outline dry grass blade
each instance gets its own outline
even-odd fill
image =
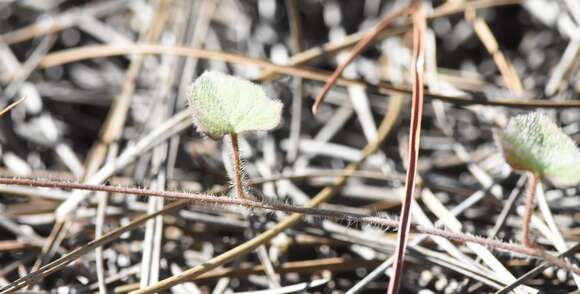
[[[329,258],[326,258],[314,260],[309,260],[291,261],[285,262],[276,268],[276,271],[281,274],[289,273],[293,272],[300,273],[316,272],[321,269],[326,269],[331,270],[335,273],[338,272],[349,271],[354,267],[369,268],[378,264],[378,260],[369,260],[361,258],[354,258],[333,257]],[[197,278],[196,281],[200,281],[218,279],[223,277],[236,278],[240,278],[265,272],[263,265],[251,266],[253,267],[242,266],[238,268],[233,267],[214,270]]]
[[[431,14],[429,16],[430,19],[452,14],[457,13],[463,12],[467,10],[487,8],[497,6],[510,5],[514,5],[521,4],[524,0],[479,0],[477,1],[448,1],[443,5],[439,7]]]
[[[501,289],[493,294],[507,294],[520,285],[542,273],[545,269],[549,267],[548,263],[544,263],[536,267],[532,270],[523,275],[511,284]],[[578,243],[567,250],[558,256],[560,258],[570,257],[577,252],[580,248],[580,243]]]
[[[471,22],[478,37],[484,45],[489,54],[492,56],[495,63],[502,76],[507,87],[513,92],[519,95],[524,91],[522,83],[515,68],[511,62],[502,52],[499,47],[499,45],[494,35],[486,21],[482,18],[477,16],[475,9],[470,9],[466,11],[466,18]]]
[[[413,90],[410,131],[409,140],[407,174],[405,184],[405,194],[402,203],[399,228],[394,256],[394,261],[392,277],[389,283],[388,292],[390,294],[398,293],[404,262],[404,257],[411,220],[411,207],[414,194],[419,152],[421,125],[421,121],[423,113],[423,77],[424,55],[424,43],[426,24],[425,17],[420,4],[413,12],[413,62],[412,66],[413,78]]]
[[[4,115],[4,114],[8,112],[18,105],[26,99],[26,97],[23,97],[21,98],[7,106],[1,110],[0,111],[0,117]]]

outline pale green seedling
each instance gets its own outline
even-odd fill
[[[268,98],[262,87],[246,80],[214,71],[206,71],[194,82],[188,94],[188,100],[194,113],[194,122],[200,131],[212,138],[217,140],[228,134],[234,133],[238,134],[248,131],[271,130],[279,125],[281,117],[282,104],[278,101]]]
[[[544,178],[558,186],[570,186],[580,184],[580,152],[574,141],[567,135],[552,121],[545,115],[537,112],[511,118],[506,128],[497,132],[498,141],[507,162],[516,170],[528,171],[531,175],[526,200],[526,208],[523,221],[522,240],[525,246],[533,247],[534,245],[530,238],[530,225],[534,202],[534,196],[539,179]]]
[[[542,113],[534,112],[525,115],[521,115],[511,118],[506,128],[498,131],[498,138],[506,161],[515,169],[528,171],[548,180],[557,186],[572,186],[580,183],[580,152],[574,141],[559,128],[555,123]]]
[[[268,98],[262,87],[246,80],[214,71],[206,71],[194,82],[188,93],[188,100],[193,113],[194,123],[200,131],[215,140],[221,139],[226,135],[230,136],[232,146],[234,183],[238,198],[245,198],[243,179],[242,175],[238,139],[238,134],[248,131],[264,131],[273,129],[279,125],[281,118],[282,104],[278,101]]]

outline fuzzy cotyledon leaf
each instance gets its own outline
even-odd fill
[[[523,115],[519,115],[510,119],[506,128],[497,132],[497,138],[506,160],[515,170],[526,170],[545,178],[557,186],[570,186],[580,184],[580,152],[575,142],[567,135],[550,119],[544,114],[536,112]]]
[[[201,132],[216,140],[227,134],[233,133],[237,134],[248,131],[260,131],[271,130],[279,125],[281,118],[282,102],[269,98],[261,87],[247,80],[214,71],[206,71],[196,79],[189,90],[187,97],[194,114],[194,123]]]

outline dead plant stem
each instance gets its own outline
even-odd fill
[[[312,110],[313,114],[316,114],[325,97],[347,66],[352,63],[356,57],[360,55],[364,49],[366,49],[377,36],[397,19],[402,16],[408,13],[411,7],[411,4],[415,1],[409,1],[411,2],[388,14],[363,37],[355,46],[351,51],[347,59],[337,68],[326,82],[318,96],[316,98]]]
[[[413,14],[413,61],[412,65],[413,79],[413,89],[411,119],[409,139],[409,161],[407,171],[405,186],[405,195],[402,201],[399,228],[394,256],[394,263],[392,277],[389,284],[387,293],[392,294],[398,293],[401,278],[404,264],[404,257],[411,221],[411,210],[412,200],[414,196],[419,151],[421,124],[423,109],[423,82],[424,46],[424,35],[426,24],[424,13],[420,5],[415,2]]]

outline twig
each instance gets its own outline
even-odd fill
[[[331,258],[323,258],[312,260],[308,260],[288,261],[280,264],[276,269],[280,274],[284,274],[293,272],[302,274],[307,273],[314,273],[324,269],[330,270],[334,273],[346,271],[350,271],[354,268],[369,268],[376,265],[380,262],[374,258],[370,260],[361,258],[329,257]],[[245,266],[217,269],[201,276],[196,279],[196,281],[209,281],[225,277],[234,278],[240,278],[264,273],[265,269],[262,265],[255,265],[253,266]]]
[[[405,195],[402,201],[399,230],[397,237],[397,243],[394,255],[394,264],[392,277],[389,283],[388,292],[390,294],[398,293],[404,262],[404,257],[411,220],[411,206],[414,195],[420,139],[421,125],[421,121],[423,113],[423,77],[424,55],[424,39],[426,24],[422,8],[419,4],[414,6],[413,19],[413,61],[412,65],[413,79],[413,92],[409,141],[409,159],[405,184]]]
[[[359,55],[360,55],[365,48],[385,29],[398,18],[408,13],[412,6],[413,1],[409,1],[409,3],[388,14],[363,37],[352,50],[346,60],[337,68],[326,82],[321,91],[315,99],[312,109],[313,114],[317,113],[320,106],[323,101],[325,96],[336,82],[339,77],[347,66]]]

